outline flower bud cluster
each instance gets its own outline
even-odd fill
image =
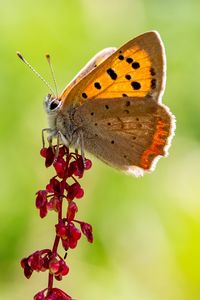
[[[78,206],[75,200],[80,199],[84,196],[84,191],[83,189],[77,180],[81,179],[84,175],[84,171],[90,169],[92,165],[91,160],[83,160],[82,156],[77,153],[70,153],[68,148],[64,146],[52,146],[50,147],[41,149],[40,153],[43,158],[45,158],[45,166],[48,167],[53,166],[55,170],[56,175],[50,179],[45,189],[39,190],[36,194],[36,206],[39,210],[40,217],[42,218],[46,217],[49,211],[53,211],[57,213],[58,217],[58,222],[55,226],[55,238],[52,250],[48,249],[38,250],[20,261],[26,278],[30,278],[34,271],[39,272],[49,271],[49,275],[48,288],[45,289],[39,292],[34,296],[34,300],[74,300],[62,290],[53,287],[53,279],[60,280],[69,273],[69,268],[63,258],[57,252],[60,241],[64,250],[74,249],[77,245],[83,233],[86,237],[89,243],[93,242],[92,226],[85,222],[78,220],[75,218],[78,211]],[[66,201],[67,205],[67,210],[65,214],[63,214],[63,201]]]

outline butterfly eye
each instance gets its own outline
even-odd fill
[[[57,99],[55,99],[51,101],[49,105],[49,110],[52,111],[56,110],[56,107],[57,109],[60,103],[61,102]]]

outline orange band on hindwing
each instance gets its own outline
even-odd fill
[[[159,155],[164,156],[165,154],[164,148],[167,144],[167,140],[170,134],[169,131],[170,129],[169,124],[165,123],[167,122],[165,121],[158,117],[155,132],[153,136],[152,142],[149,148],[143,152],[142,156],[141,157],[141,162],[140,164],[142,168],[146,169],[150,169],[151,167],[152,162],[155,157]]]

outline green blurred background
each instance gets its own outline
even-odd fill
[[[85,197],[80,202],[79,218],[92,223],[94,230],[95,240],[93,245],[88,244],[83,237],[75,251],[71,251],[67,260],[71,270],[69,276],[57,284],[76,299],[81,300],[91,299],[128,300],[200,300],[200,197],[199,178],[200,156],[200,126],[199,122],[200,106],[200,1],[118,0],[63,0],[53,1],[42,0],[28,1],[0,0],[0,74],[1,108],[0,169],[0,299],[31,299],[36,292],[46,287],[47,281],[47,273],[34,274],[30,280],[25,279],[19,265],[21,257],[28,255],[37,249],[52,247],[55,216],[52,212],[44,220],[40,219],[34,205],[36,191],[44,187],[51,174],[51,170],[46,170],[39,155],[41,144],[41,130],[47,123],[43,107],[43,98],[49,91],[16,57],[16,50],[20,50],[36,69],[51,82],[51,78],[48,66],[44,58],[46,51],[51,54],[60,92],[86,62],[100,49],[110,46],[119,46],[139,34],[153,29],[159,31],[165,44],[168,64],[166,91],[164,97],[164,103],[170,107],[177,119],[177,129],[168,158],[160,160],[155,172],[138,179],[119,173],[94,159],[92,171],[87,172],[82,183],[85,189]]]

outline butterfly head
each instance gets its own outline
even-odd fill
[[[62,104],[61,100],[59,98],[55,97],[50,94],[49,94],[45,97],[44,102],[44,106],[45,110],[48,115],[56,115],[60,109]]]

